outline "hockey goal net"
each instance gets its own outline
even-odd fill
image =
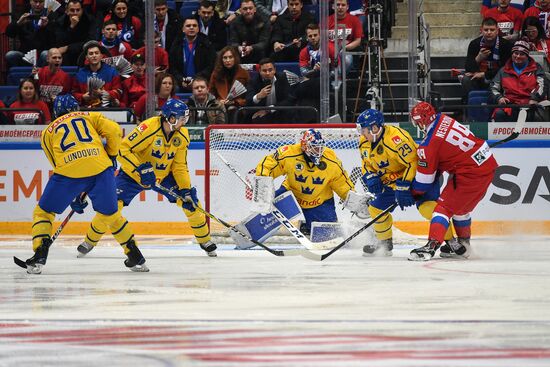
[[[355,124],[296,124],[288,125],[210,125],[205,132],[205,206],[207,210],[232,224],[236,224],[251,214],[250,206],[251,192],[243,181],[249,181],[257,165],[265,155],[274,153],[280,146],[297,143],[306,129],[313,128],[320,131],[328,147],[335,151],[356,187],[357,192],[365,192],[361,179],[361,159],[358,147],[359,135]],[[338,196],[335,195],[337,214],[340,222],[347,222],[351,217],[349,211],[343,209]],[[227,229],[214,221],[210,221],[212,236],[223,236],[227,235]],[[274,183],[277,189],[285,177],[278,177]],[[241,177],[234,173],[233,168]],[[283,230],[280,235],[285,235]]]

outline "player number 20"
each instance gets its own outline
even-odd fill
[[[475,142],[467,137],[471,134],[469,129],[461,124],[457,123],[454,123],[449,131],[447,136],[445,140],[449,143],[457,147],[463,151],[466,152],[473,148],[475,144]]]
[[[61,138],[60,147],[63,152],[64,152],[76,144],[77,143],[73,141],[67,142],[69,135],[71,131],[71,126],[78,140],[78,141],[86,143],[87,142],[91,142],[93,139],[86,124],[86,121],[82,118],[71,119],[70,126],[67,124],[62,124],[57,127],[55,131],[56,132],[61,129],[63,130],[63,137]]]

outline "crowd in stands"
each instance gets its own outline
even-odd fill
[[[529,0],[523,1],[511,0],[483,1],[481,10],[483,20],[481,24],[481,35],[470,42],[467,53],[464,74],[459,76],[464,94],[464,100],[466,104],[470,93],[482,90],[488,91],[488,103],[500,106],[493,110],[492,117],[493,121],[516,121],[519,112],[519,108],[512,108],[512,105],[524,105],[537,106],[539,102],[547,99],[550,86],[549,64],[550,60],[549,42],[550,30],[550,0]],[[541,108],[530,108],[528,120],[543,120],[547,119]]]
[[[177,11],[168,0],[154,0],[155,60],[155,81],[156,109],[160,108],[168,98],[185,98],[191,107],[206,109],[193,112],[190,123],[201,124],[232,122],[239,107],[311,105],[318,108],[319,50],[319,29],[317,21],[318,0],[225,0],[196,2],[192,12]],[[23,13],[15,15],[5,31],[17,47],[4,55],[8,68],[34,65],[28,77],[21,78],[17,100],[8,107],[20,109],[8,114],[7,123],[30,123],[34,115],[40,116],[33,123],[49,124],[52,100],[59,94],[72,94],[83,108],[132,108],[139,120],[145,117],[146,65],[144,41],[144,2],[139,0],[64,0],[58,9],[45,8],[45,0],[30,0]],[[335,0],[337,12],[329,17],[333,27],[336,18],[342,29],[337,36],[330,35],[331,42],[339,40],[340,46],[352,51],[360,47],[363,36],[365,0]],[[253,109],[240,117],[239,122],[289,123],[297,120],[297,114],[284,111]],[[277,69],[278,63],[294,63],[295,73]],[[36,50],[35,59],[28,60],[30,50]],[[331,43],[332,68],[335,64],[334,49]],[[68,66],[77,66],[76,72],[66,72]]]

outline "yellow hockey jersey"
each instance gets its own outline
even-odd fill
[[[54,168],[54,173],[73,178],[80,178],[93,176],[102,172],[113,164],[109,156],[116,156],[122,139],[122,130],[117,122],[108,119],[99,112],[73,112],[64,115],[51,122],[43,131],[41,137],[41,145],[48,159]],[[100,138],[106,138],[105,146]]]
[[[360,137],[359,147],[362,160],[362,172],[377,173],[381,176],[382,183],[395,189],[395,180],[400,179],[406,181],[412,182],[415,176],[417,167],[417,146],[409,133],[401,128],[389,125],[385,125],[382,135],[375,143],[371,143],[363,136]]]
[[[191,185],[187,162],[187,155],[188,147],[190,142],[188,130],[183,126],[180,130],[174,132],[170,137],[166,136],[162,128],[161,120],[160,116],[155,116],[145,120],[130,132],[123,140],[120,148],[119,159],[123,171],[130,176],[137,182],[140,183],[140,176],[136,169],[139,165],[149,161],[153,167],[156,177],[159,182],[163,180],[171,172],[174,177],[179,189],[189,189]]]
[[[334,151],[326,147],[318,167],[307,161],[302,152],[300,144],[282,146],[274,153],[265,157],[258,165],[256,169],[256,175],[276,177],[287,175],[282,185],[293,193],[301,207],[307,209],[317,207],[334,196],[333,191],[341,198],[345,199],[349,191],[354,189],[353,184]]]

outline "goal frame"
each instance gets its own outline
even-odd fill
[[[204,176],[205,198],[205,207],[208,212],[211,208],[210,204],[211,188],[210,175],[211,171],[210,148],[210,130],[231,130],[240,129],[244,130],[263,129],[301,129],[318,128],[322,129],[329,128],[338,129],[336,128],[356,129],[357,124],[345,123],[339,123],[337,124],[219,124],[209,125],[205,130],[205,172]],[[359,151],[357,153],[359,156]]]

